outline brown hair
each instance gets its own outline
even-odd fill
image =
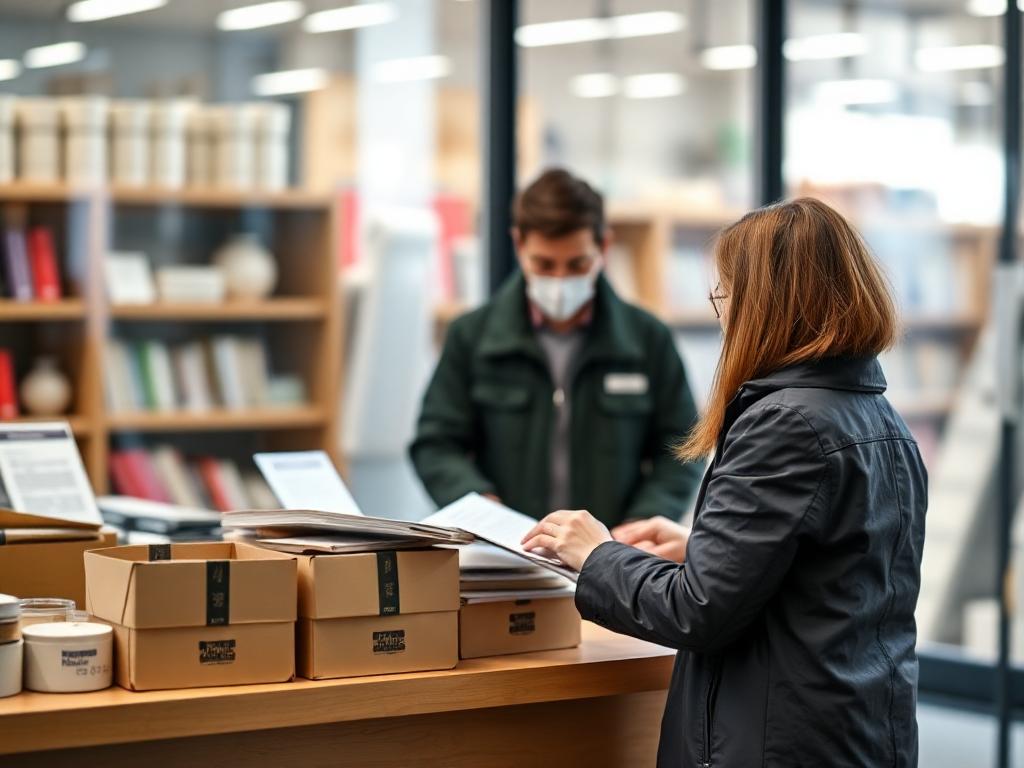
[[[599,244],[604,238],[606,228],[603,197],[584,180],[563,169],[548,169],[517,195],[512,205],[512,222],[524,239],[529,232],[534,231],[547,238],[557,238],[565,236],[581,229],[590,229]]]
[[[836,356],[874,356],[895,344],[898,333],[896,310],[888,282],[860,236],[840,214],[820,200],[801,198],[754,210],[719,233],[713,256],[721,282],[721,290],[728,298],[723,346],[706,412],[677,452],[682,460],[700,459],[714,450],[728,404],[744,382],[799,362]]]

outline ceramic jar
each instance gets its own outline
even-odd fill
[[[264,248],[255,234],[243,233],[234,236],[214,254],[214,263],[224,272],[225,284],[229,298],[251,300],[264,299],[273,292],[277,279],[277,264],[272,254]]]

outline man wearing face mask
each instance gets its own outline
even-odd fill
[[[454,321],[449,330],[442,355],[424,398],[416,436],[409,453],[428,492],[441,507],[472,491],[500,499],[506,505],[538,518],[556,509],[588,509],[609,527],[674,510],[684,514],[699,481],[700,467],[675,461],[670,448],[688,433],[698,414],[670,331],[650,314],[619,299],[602,272],[610,241],[601,196],[584,181],[563,170],[548,170],[520,193],[513,204],[513,237],[521,272],[511,277],[486,305]]]

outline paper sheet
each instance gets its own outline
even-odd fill
[[[283,508],[335,512],[350,515],[362,515],[361,511],[326,453],[322,451],[260,453],[254,454],[254,461]]]

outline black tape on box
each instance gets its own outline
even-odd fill
[[[395,615],[400,613],[399,581],[397,555],[395,551],[379,551],[377,555],[378,589],[379,597],[379,615]]]
[[[152,544],[148,546],[148,561],[158,561],[171,560],[171,546],[168,542],[164,544]]]
[[[206,561],[206,593],[207,615],[206,622],[207,626],[227,625],[229,621],[230,561]]]

